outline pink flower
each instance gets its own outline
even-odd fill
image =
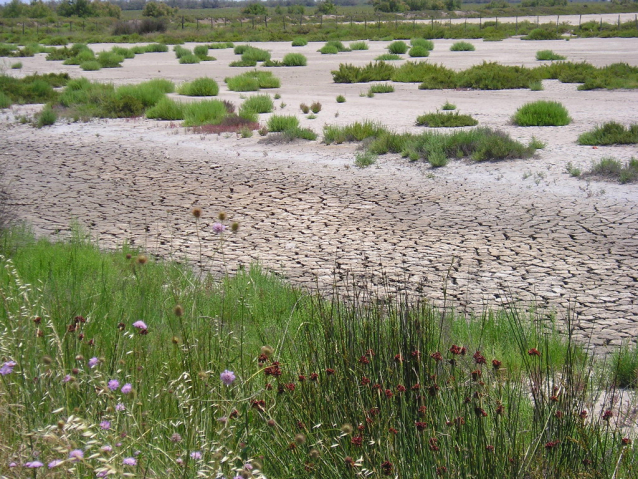
[[[108,388],[112,391],[117,390],[119,386],[119,382],[117,379],[113,379],[108,381]]]
[[[197,451],[195,451],[190,454],[190,457],[195,460],[199,460],[203,457],[202,456],[201,452]]]
[[[101,447],[101,450],[104,452],[110,452],[112,451],[112,447],[109,445],[105,445]]]
[[[221,234],[226,228],[226,226],[222,224],[217,222],[218,223],[214,223],[212,226],[214,233],[219,234]]]
[[[72,459],[74,463],[75,462],[76,462],[83,459],[84,457],[84,452],[80,449],[75,449],[77,450],[72,450],[69,454],[69,459]]]
[[[89,360],[88,364],[90,368],[94,368],[98,363],[99,361],[97,357],[94,357]]]
[[[119,403],[115,406],[115,410],[119,412],[119,411],[123,411],[127,409],[123,403]]]
[[[148,328],[144,321],[140,320],[137,321],[133,323],[133,327],[137,328],[138,329],[144,330],[148,329]]]
[[[67,374],[63,379],[63,382],[66,383],[72,380],[72,376]]]
[[[111,424],[110,421],[104,420],[106,421],[102,421],[100,424],[101,429],[105,430],[109,430],[111,428]]]
[[[126,383],[121,389],[122,394],[129,394],[132,390],[132,386],[130,383]]]
[[[61,459],[57,459],[52,461],[48,464],[48,468],[54,468],[58,466],[64,462],[65,461],[59,460]]]
[[[7,375],[13,372],[13,368],[18,364],[14,361],[9,361],[4,363],[2,367],[0,367],[0,375]]]
[[[232,371],[226,370],[220,374],[220,378],[224,385],[229,386],[234,382],[236,378],[235,374]]]
[[[27,462],[24,466],[28,468],[39,468],[44,466],[44,464],[42,462],[38,461],[32,461],[31,462]]]
[[[128,466],[135,466],[137,465],[137,461],[134,457],[123,458],[123,465]]]

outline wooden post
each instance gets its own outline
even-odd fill
[[[495,17],[495,28],[498,29],[498,17]]]
[[[434,28],[434,20],[432,16],[431,18],[431,28],[432,32]]]
[[[364,30],[367,30],[367,17],[364,17]]]
[[[181,24],[182,30],[184,30],[184,24],[185,20],[183,15],[182,17]]]
[[[300,14],[299,23],[300,27],[302,24],[303,16],[304,15]]]
[[[255,17],[252,17],[252,28],[255,29]]]
[[[515,24],[515,35],[517,35],[518,31],[518,18],[516,15]]]
[[[381,25],[380,16],[378,16],[378,30],[382,29],[381,28]]]
[[[467,31],[467,18],[465,18],[465,31]]]
[[[580,14],[579,17],[579,27],[581,26],[582,16],[582,14]]]
[[[264,18],[265,28],[268,28],[268,24],[267,15],[265,15]]]
[[[539,16],[537,16],[536,23],[537,28],[539,25]]]
[[[618,15],[618,26],[620,29],[621,24],[620,15]]]
[[[199,18],[197,18],[196,21],[196,30],[199,30]]]
[[[281,18],[283,18],[283,28],[285,32],[286,30],[286,17],[285,15]]]
[[[322,28],[323,24],[323,15],[320,15],[320,28]]]
[[[24,36],[25,32],[25,23],[23,20],[22,27],[22,33]]]
[[[561,16],[557,15],[556,28],[557,33],[559,29],[559,17]]]
[[[482,17],[480,14],[479,19],[479,29],[482,29]]]

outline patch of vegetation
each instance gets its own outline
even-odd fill
[[[430,40],[423,38],[413,38],[409,41],[412,47],[417,47],[426,49],[431,52],[434,48],[434,43]]]
[[[567,172],[573,177],[579,177],[581,174],[581,170],[573,165],[570,161],[568,163],[566,167]]]
[[[563,126],[568,125],[571,121],[567,110],[561,103],[552,101],[544,101],[543,100],[525,104],[517,110],[512,119],[513,123],[519,126]]]
[[[374,94],[379,93],[381,94],[394,92],[395,90],[393,85],[388,83],[384,83],[386,84],[377,84],[371,85],[369,89],[368,94]]]
[[[392,43],[388,46],[388,50],[390,54],[396,54],[394,55],[405,54],[408,50],[408,46],[405,42],[401,41],[396,41]]]
[[[346,98],[342,95],[338,95],[336,98],[337,103],[344,103],[346,102]]]
[[[113,52],[109,51],[103,51],[98,54],[97,59],[98,63],[100,64],[101,68],[117,68],[121,67],[121,63],[124,61],[124,57],[121,56]]]
[[[261,88],[267,89],[280,87],[280,80],[270,72],[264,71],[250,71],[234,77],[228,77],[224,80],[231,91],[257,91]]]
[[[67,59],[62,63],[65,65],[80,65],[83,63],[90,61],[95,61],[95,55],[93,51],[87,48],[80,51],[76,56]]]
[[[555,53],[551,50],[542,50],[536,52],[536,60],[541,61],[548,61],[565,60],[566,58],[565,56],[559,55]]]
[[[339,69],[331,72],[335,83],[365,83],[373,81],[390,81],[396,67],[381,61],[372,63],[362,67],[357,67],[350,64],[340,64]]]
[[[111,52],[124,58],[125,59],[131,59],[135,57],[135,54],[133,50],[118,46],[114,46],[113,48],[112,46]]]
[[[10,67],[12,68],[10,69],[21,69],[23,66],[22,62],[15,62],[17,63],[12,63]]]
[[[365,140],[367,138],[378,137],[387,130],[377,122],[367,120],[362,122],[356,122],[345,126],[329,125],[325,125],[323,131],[323,142],[327,144],[340,144],[346,142],[357,142]]]
[[[216,58],[208,55],[209,46],[205,45],[199,45],[194,47],[193,52],[200,60],[201,61],[214,61],[217,59]]]
[[[521,40],[558,40],[563,38],[555,29],[537,28],[532,30],[526,35],[521,38]]]
[[[194,54],[188,54],[181,56],[179,59],[179,63],[182,64],[197,64],[201,62],[201,58]]]
[[[395,61],[404,59],[400,56],[400,55],[388,53],[384,54],[382,54],[376,57],[375,61],[381,62],[386,61]]]
[[[7,75],[0,74],[0,92],[10,99],[11,103],[23,104],[44,103],[54,101],[58,95],[52,88],[66,85],[70,78],[67,73],[63,73],[57,74],[51,73],[42,75],[38,74],[30,75],[20,79]]]
[[[457,127],[474,126],[478,124],[478,121],[469,115],[461,115],[458,111],[453,113],[443,113],[439,112],[426,114],[417,117],[416,124],[419,126],[423,126],[435,128],[442,127]]]
[[[0,109],[4,109],[10,107],[12,103],[11,100],[8,95],[7,95],[2,91],[0,91]]]
[[[193,52],[189,49],[185,48],[180,45],[175,45],[173,49],[174,52],[177,59],[181,59],[182,57],[187,56],[193,55]]]
[[[314,101],[316,102],[311,103],[310,107],[310,111],[311,111],[315,114],[319,113],[322,109],[322,107],[321,103]]]
[[[429,50],[424,47],[420,46],[412,46],[407,54],[411,57],[428,57],[430,52]]]
[[[354,42],[350,43],[349,48],[352,51],[364,51],[369,49],[368,43],[364,41],[357,41],[359,42]]]
[[[272,98],[268,95],[253,95],[244,101],[241,107],[240,112],[240,117],[243,110],[244,111],[249,110],[255,113],[260,114],[268,113],[272,112],[274,108],[274,104]]]
[[[293,47],[298,47],[305,46],[308,44],[308,40],[304,37],[297,37],[293,39],[292,44]]]
[[[307,65],[307,58],[303,54],[297,53],[289,53],[284,56],[282,61],[283,65],[287,67],[298,67]]]
[[[638,388],[638,348],[635,344],[631,346],[624,344],[619,351],[614,352],[612,359],[613,375],[615,384],[621,388]],[[635,167],[638,168],[638,163]]]
[[[537,72],[523,67],[513,66],[506,66],[493,62],[484,62],[480,65],[476,65],[468,69],[458,73],[456,77],[456,86],[464,88],[470,88],[484,90],[496,90],[509,89],[528,88],[531,82],[539,79]]]
[[[228,65],[231,67],[254,67],[258,64],[257,63],[256,61],[247,61],[240,60],[232,62]],[[265,62],[265,64],[267,63],[269,62]]]
[[[475,51],[475,49],[474,45],[468,42],[460,41],[455,43],[450,47],[450,51]]]
[[[269,132],[282,132],[286,130],[291,130],[299,127],[299,121],[296,116],[288,115],[272,115],[268,120],[267,125]]]
[[[271,55],[268,51],[261,49],[253,47],[247,47],[243,52],[241,56],[243,62],[249,63],[252,62],[265,62],[271,60]]]
[[[591,131],[581,134],[578,139],[579,145],[593,145],[597,146],[616,145],[634,144],[638,143],[638,124],[633,124],[627,127],[616,122],[609,122],[596,127]]]
[[[541,80],[535,80],[530,82],[529,87],[530,91],[541,91],[544,89],[543,84]]]
[[[97,71],[101,69],[101,64],[96,60],[92,61],[88,61],[84,62],[80,65],[80,68],[84,71]]]
[[[365,168],[375,164],[377,160],[377,156],[368,151],[358,152],[355,157],[355,165],[359,168]]]
[[[609,181],[616,181],[622,184],[638,182],[638,159],[633,158],[623,164],[621,161],[610,157],[605,157],[593,165],[590,171],[582,175],[584,177],[593,177]]]
[[[146,117],[150,119],[163,120],[178,121],[184,119],[184,104],[176,101],[167,97],[165,97],[160,100],[152,107],[147,109],[145,113]]]
[[[446,101],[442,107],[441,108],[442,110],[447,111],[455,110],[456,109],[456,105],[453,104],[446,100]]]
[[[214,50],[225,49],[234,48],[234,44],[231,42],[222,42],[218,43],[213,43],[208,45],[209,49],[216,49]]]
[[[228,114],[225,103],[219,100],[205,100],[197,102],[187,103],[183,105],[184,119],[183,125],[187,127],[197,126],[207,124],[219,124]]]
[[[164,44],[156,43],[150,43],[152,44],[148,44],[145,48],[145,52],[148,53],[155,53],[168,52],[168,46]]]
[[[50,126],[54,124],[57,120],[57,115],[50,105],[46,105],[41,112],[37,116],[37,120],[36,124],[37,128],[41,128],[45,126]]]
[[[216,96],[219,92],[219,87],[216,81],[212,78],[202,77],[204,78],[199,78],[181,85],[178,91],[180,95],[193,96]]]
[[[340,52],[339,51],[335,46],[325,45],[317,51],[321,53],[322,54],[337,54]]]

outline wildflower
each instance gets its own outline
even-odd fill
[[[583,410],[579,413],[579,417],[582,419],[586,419],[588,416],[588,412],[587,410]]]
[[[222,424],[226,424],[228,421],[228,417],[224,416],[217,418],[217,422],[221,423]]]
[[[313,373],[310,374],[310,380],[313,381],[317,381],[319,376],[318,374],[313,372]]]
[[[176,462],[178,465],[182,465],[183,464],[183,460],[182,458],[178,458],[177,457]]]
[[[0,375],[7,375],[12,373],[14,368],[17,364],[15,361],[9,361],[4,363],[2,367],[0,367]]]
[[[415,425],[418,431],[420,432],[424,431],[427,427],[427,423],[423,422],[415,422]]]
[[[399,363],[402,363],[404,360],[401,354],[397,354],[394,356],[394,360]]]
[[[622,445],[630,445],[632,442],[630,438],[626,437],[625,437],[621,439]]]
[[[296,386],[294,383],[289,383],[285,384],[285,387],[288,391],[293,392],[295,390]]]
[[[444,466],[439,466],[441,467],[437,467],[436,472],[437,475],[440,476],[444,475],[447,471],[447,468]]]
[[[559,444],[560,444],[560,441],[558,440],[554,440],[556,441],[550,441],[546,443],[544,447],[549,450],[552,449]]]
[[[203,211],[202,208],[198,207],[194,207],[191,212],[193,216],[197,219],[199,219],[201,216]]]
[[[413,351],[411,353],[412,358],[416,360],[419,360],[421,355],[421,352],[417,350]]]
[[[130,383],[126,383],[121,389],[122,394],[128,394],[132,392],[132,386]]]
[[[376,416],[380,414],[380,409],[377,407],[372,407],[368,412],[372,417]]]
[[[201,452],[197,451],[195,451],[190,454],[190,457],[195,460],[199,460],[203,457],[202,456]]]
[[[602,420],[609,421],[613,416],[613,411],[609,410],[606,410],[603,414]]]
[[[435,396],[438,391],[441,388],[436,384],[432,384],[428,389],[430,396]]]
[[[381,465],[382,470],[384,475],[391,475],[393,470],[393,465],[392,463],[388,461],[384,461]]]
[[[9,468],[13,468],[17,467],[18,464],[16,462],[12,462],[10,463],[9,464]]]
[[[341,428],[341,432],[345,434],[350,434],[353,432],[353,428],[352,425],[348,424],[344,424]]]
[[[175,433],[170,437],[171,442],[176,443],[181,442],[182,438],[180,434],[179,433]]]
[[[397,433],[398,435],[398,430],[393,427],[390,427],[389,430],[389,432],[396,435]]]
[[[135,466],[137,465],[137,461],[135,458],[131,457],[126,457],[128,458],[124,458],[122,463],[126,466]]]
[[[111,379],[113,380],[109,380],[107,384],[108,388],[112,391],[114,391],[118,389],[120,385],[118,380],[116,379]]]
[[[220,378],[224,385],[229,386],[234,382],[236,378],[235,374],[231,371],[227,370],[225,370],[220,374]]]
[[[363,437],[361,436],[355,436],[351,438],[351,443],[356,446],[361,446],[363,442]]]
[[[494,359],[492,360],[492,364],[494,368],[495,369],[499,369],[502,363],[502,362],[496,359]]]
[[[112,451],[112,447],[109,445],[105,445],[100,448],[102,452],[107,452],[107,453]]]
[[[111,425],[110,421],[105,420],[105,421],[100,422],[100,425],[101,429],[105,430],[109,430],[111,426]]]
[[[304,382],[306,378],[304,375],[298,375],[298,381],[300,382]]]
[[[478,364],[486,364],[486,358],[477,350],[473,357],[477,365]]]
[[[439,446],[437,445],[438,441],[438,439],[433,437],[429,439],[429,449],[432,451],[436,452],[440,450]]]
[[[136,260],[138,264],[142,265],[146,264],[147,260],[148,260],[146,256],[144,255],[141,255],[137,256]]]
[[[230,413],[229,417],[232,418],[237,418],[239,415],[239,413],[237,409],[235,409]],[[265,406],[265,401],[264,404]]]
[[[486,450],[489,452],[494,452],[495,448],[493,445],[488,445],[487,447],[486,445]]]
[[[306,426],[304,422],[300,421],[297,422],[297,427],[302,430],[305,430],[306,428]]]
[[[559,419],[563,417],[563,412],[559,410],[557,410],[554,415],[555,417]]]
[[[361,380],[361,384],[365,386],[365,385],[369,385],[371,382],[372,381],[368,378],[364,376]]]
[[[476,407],[475,410],[475,414],[479,417],[487,417],[487,412],[483,409],[479,407]]]
[[[528,350],[528,355],[532,356],[536,356],[540,357],[541,355],[541,353],[535,348],[530,348],[532,349]]]
[[[356,467],[355,466],[356,464],[354,459],[353,458],[348,456],[344,460],[345,464],[350,468]]]
[[[99,361],[97,357],[93,357],[89,360],[88,364],[90,368],[94,368],[98,363]]]
[[[370,360],[365,355],[360,357],[359,362],[360,364],[364,364],[365,365],[370,364]]]
[[[123,403],[119,403],[115,405],[115,410],[119,412],[124,411],[126,408],[124,404]]]
[[[266,404],[264,400],[255,400],[251,402],[252,408],[254,408],[260,411],[264,411],[265,410],[265,406]]]
[[[282,372],[282,371],[279,366],[279,362],[273,362],[271,366],[265,368],[264,371],[265,375],[267,376],[271,375],[276,377],[281,376]]]
[[[301,445],[305,443],[306,442],[306,438],[304,434],[298,433],[300,434],[296,434],[294,438],[294,442],[298,445]]]
[[[217,222],[212,225],[213,231],[214,233],[219,234],[223,233],[226,228],[226,226],[218,222]]]
[[[107,477],[108,473],[108,470],[102,470],[96,473],[96,477],[100,478],[105,477]]]
[[[141,330],[147,330],[148,328],[145,322],[141,320],[140,320],[133,322],[133,327],[134,327]]]
[[[398,385],[397,387],[397,391],[400,393],[402,393],[406,391],[406,387],[402,385]]]
[[[325,371],[327,375],[333,375],[335,374],[335,370],[331,368],[327,368]]]
[[[450,347],[449,351],[454,355],[458,355],[461,354],[461,348],[454,344]]]
[[[496,414],[499,415],[503,415],[505,411],[505,410],[504,406],[500,403],[499,403],[495,411]]]
[[[480,370],[476,370],[471,372],[472,379],[475,381],[479,381],[477,380],[481,377],[482,373]]]
[[[441,361],[443,358],[440,352],[438,351],[435,352],[430,355],[431,359],[432,358],[437,362]]]
[[[65,461],[58,459],[57,459],[48,463],[48,468],[51,469],[56,467],[63,463]]]
[[[415,391],[419,390],[421,386],[418,383],[414,385],[411,388],[411,390]]]
[[[69,459],[72,459],[74,463],[75,462],[76,462],[83,459],[84,457],[84,452],[80,449],[75,449],[77,450],[72,450],[69,454]]]
[[[386,389],[385,392],[386,397],[389,398],[393,397],[394,394],[393,393],[390,389]]]
[[[38,461],[32,461],[25,463],[25,465],[24,466],[28,468],[39,468],[44,466],[44,464],[42,462]]]

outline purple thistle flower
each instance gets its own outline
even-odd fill
[[[148,328],[144,321],[140,320],[137,321],[133,323],[133,327],[137,328],[138,329],[144,330],[148,329]]]
[[[84,452],[80,449],[75,449],[77,450],[72,450],[69,454],[69,459],[71,459],[75,462],[76,462],[83,459],[84,457]]]
[[[32,461],[25,463],[25,465],[24,466],[28,468],[39,468],[44,466],[44,464],[42,462],[38,461]]]
[[[123,465],[128,466],[135,466],[137,465],[137,461],[134,457],[123,458]]]
[[[14,367],[18,364],[14,361],[9,361],[4,363],[2,367],[0,367],[0,375],[7,375],[12,373]]]
[[[122,394],[129,394],[132,390],[132,386],[130,383],[126,383],[121,389]]]
[[[197,451],[195,451],[190,454],[190,457],[195,460],[199,460],[203,457],[202,456],[201,452]]]
[[[105,420],[105,421],[100,422],[100,425],[101,429],[105,430],[109,430],[111,428],[111,424],[110,421]]]
[[[68,374],[63,378],[63,382],[66,383],[72,380],[72,376]]]
[[[98,363],[99,361],[97,357],[94,357],[89,360],[88,364],[90,368],[94,368]]]
[[[119,403],[115,406],[115,410],[119,412],[120,411],[125,411],[126,409],[125,405],[123,403]]]
[[[107,477],[108,473],[108,471],[107,470],[103,470],[96,473],[96,477],[102,478],[103,477]]]
[[[218,222],[217,222],[212,225],[212,226],[214,233],[219,234],[221,234],[226,228],[226,226]]]
[[[108,381],[108,387],[111,391],[115,391],[119,386],[119,382],[117,379],[113,379]]]
[[[18,464],[16,462],[12,462],[10,463],[9,464],[9,468],[13,468],[17,467]]]
[[[232,371],[226,370],[220,374],[220,378],[224,385],[229,386],[234,382],[236,378],[235,374]]]
[[[106,452],[110,452],[112,451],[112,447],[109,445],[105,445],[101,447],[101,451]]]
[[[63,460],[57,459],[50,462],[49,461],[48,468],[50,469],[54,468],[58,466],[64,462]]]

